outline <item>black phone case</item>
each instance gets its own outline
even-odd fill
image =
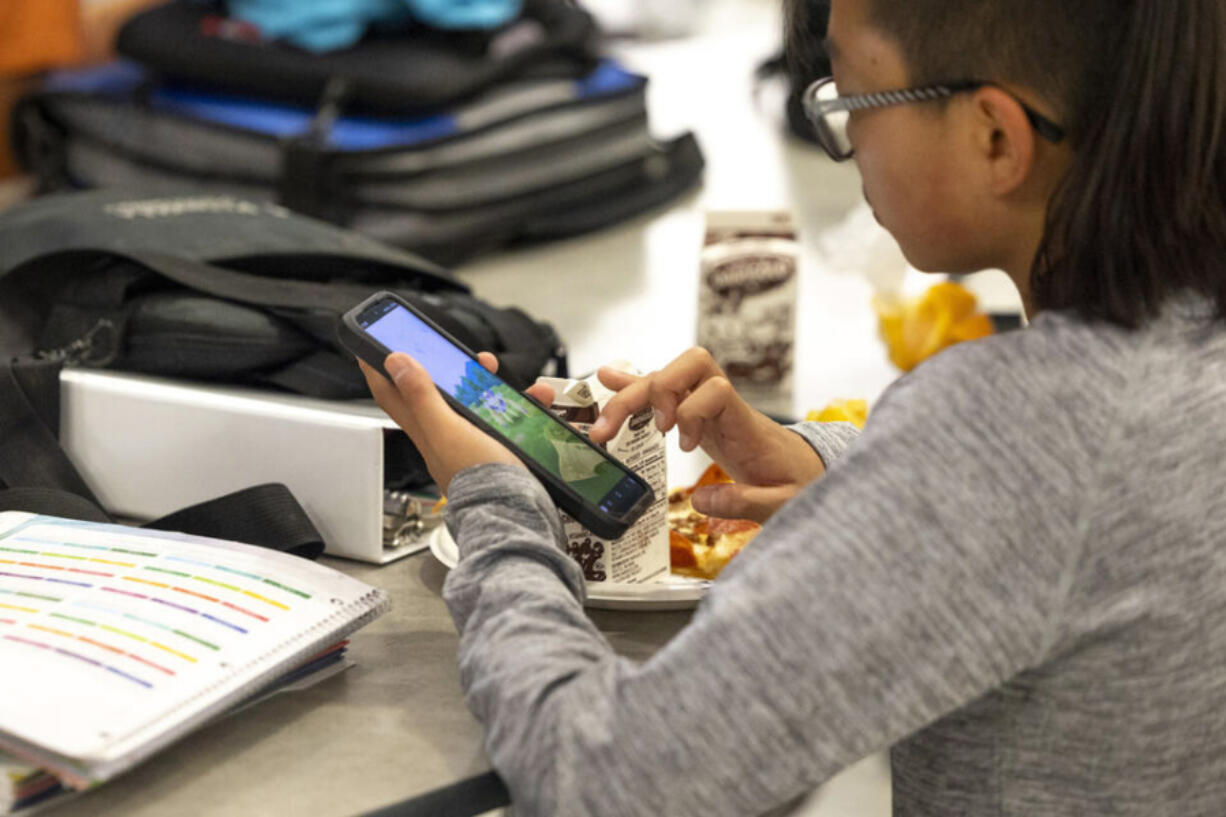
[[[515,448],[508,447],[543,485],[554,503],[591,532],[607,540],[614,540],[623,535],[629,527],[654,501],[654,492],[644,480],[619,461],[601,449],[596,449],[641,482],[647,493],[625,520],[619,520],[592,507],[579,496],[557,482],[557,477],[529,458],[519,455]],[[343,347],[390,379],[383,365],[387,352],[382,346],[370,340],[356,324],[356,317],[377,301],[389,298],[399,303],[458,348],[475,359],[477,355],[426,316],[392,292],[384,291],[376,293],[345,313],[337,323],[337,339]],[[450,406],[483,431],[505,444],[490,428],[487,423],[440,388],[440,393]],[[545,411],[550,410],[529,395],[523,395]],[[587,444],[596,447],[581,435],[576,435]]]

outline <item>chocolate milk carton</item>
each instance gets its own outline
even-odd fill
[[[798,248],[792,217],[784,211],[709,212],[700,266],[697,343],[708,350],[740,391],[752,402],[778,404],[783,411],[789,411],[794,351]]]
[[[615,436],[604,446],[608,452],[644,478],[655,493],[655,502],[618,540],[608,541],[596,536],[566,514],[562,514],[569,553],[580,565],[589,586],[613,583],[643,583],[663,580],[669,575],[670,561],[667,515],[667,482],[665,436],[655,427],[651,409],[630,417]],[[541,377],[539,381],[549,383],[555,389],[555,400],[550,410],[586,435],[604,406],[614,393],[603,386],[594,375],[583,381]],[[620,363],[617,368],[630,369]]]

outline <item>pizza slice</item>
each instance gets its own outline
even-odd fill
[[[700,486],[733,481],[719,466],[712,464],[692,487],[673,490],[669,497],[670,559],[672,573],[713,580],[740,550],[756,536],[761,527],[758,523],[745,519],[725,519],[706,516],[692,506],[692,494]]]

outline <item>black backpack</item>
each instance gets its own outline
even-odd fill
[[[514,309],[498,309],[473,297],[466,286],[432,263],[269,204],[225,196],[134,197],[110,192],[46,197],[0,215],[0,510],[20,510],[98,521],[110,519],[58,443],[60,368],[66,364],[117,368],[177,377],[266,385],[321,397],[367,397],[366,385],[350,355],[334,344],[335,317],[377,289],[390,288],[412,301],[471,347],[498,352],[506,379],[524,387],[549,363],[553,370],[565,373],[565,355],[552,328]],[[169,515],[147,526],[268,546],[315,559],[324,549],[323,539],[285,485],[259,485]],[[399,487],[429,483],[429,476],[406,436],[387,449],[389,477]]]
[[[590,43],[594,30],[589,15],[559,0],[529,0],[510,30],[474,39],[425,29],[368,38],[346,51],[316,56],[275,42],[251,43],[202,34],[202,22],[221,7],[180,0],[139,15],[123,29],[118,46],[133,62],[58,74],[19,104],[13,114],[13,144],[19,162],[39,183],[40,192],[114,187],[160,194],[185,188],[271,201],[451,265],[490,248],[575,235],[617,222],[674,199],[698,184],[704,157],[691,133],[660,141],[649,130],[645,79],[597,56]],[[538,33],[508,54],[494,48],[497,41],[525,27]]]
[[[593,19],[583,10],[563,0],[525,0],[520,16],[494,31],[443,31],[419,23],[403,30],[373,31],[352,47],[319,55],[280,42],[225,35],[227,6],[224,0],[174,0],[137,14],[119,32],[115,49],[122,56],[152,68],[165,77],[202,86],[220,87],[261,98],[316,106],[331,83],[341,82],[346,108],[363,113],[410,115],[435,113],[451,107],[493,87],[528,78],[578,78],[588,73],[598,61],[590,47],[597,32]]]
[[[271,204],[229,196],[187,195],[148,198],[109,191],[45,197],[0,215],[0,356],[9,357],[32,352],[44,359],[177,377],[271,386],[321,398],[345,399],[369,396],[353,357],[337,345],[333,332],[336,317],[375,290],[389,288],[414,303],[471,348],[499,354],[504,378],[517,387],[527,387],[552,360],[553,370],[565,370],[564,352],[552,328],[513,308],[496,308],[472,296],[468,287],[431,262]]]

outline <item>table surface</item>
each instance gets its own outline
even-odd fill
[[[456,660],[457,636],[439,596],[446,569],[426,552],[384,568],[335,559],[322,560],[359,579],[383,587],[394,601],[390,612],[352,637],[350,653],[357,665],[304,691],[281,694],[205,727],[121,777],[47,812],[56,815],[194,816],[235,815],[354,815],[487,770],[480,726],[463,705]],[[593,617],[621,654],[645,659],[688,620],[689,614],[592,611]]]
[[[626,64],[651,76],[650,104],[654,130],[662,137],[695,129],[709,161],[703,189],[670,207],[583,238],[481,258],[457,271],[480,296],[496,304],[514,304],[554,323],[569,347],[573,373],[622,357],[643,369],[657,368],[694,343],[698,266],[706,210],[789,208],[802,228],[795,387],[789,406],[797,416],[834,398],[874,398],[896,375],[878,342],[871,300],[875,286],[906,279],[896,248],[868,228],[844,224],[861,202],[855,166],[832,164],[816,150],[782,136],[778,97],[768,91],[755,103],[752,69],[779,46],[780,17],[776,0],[712,0],[698,6],[695,37],[611,46]],[[397,801],[487,769],[479,726],[462,702],[456,663],[457,636],[439,595],[446,569],[425,553],[382,568],[334,559],[325,562],[388,591],[394,602],[391,612],[353,637],[350,652],[357,666],[306,691],[284,694],[214,723],[120,778],[51,810],[55,815],[351,815]],[[620,654],[644,659],[687,623],[690,613],[591,612]],[[826,791],[805,814],[888,814],[888,780],[880,757],[868,761],[866,782],[841,798]],[[672,434],[669,467],[672,484],[688,482],[706,465],[699,455],[682,455]],[[854,257],[845,257],[849,242],[831,242],[854,233]]]

